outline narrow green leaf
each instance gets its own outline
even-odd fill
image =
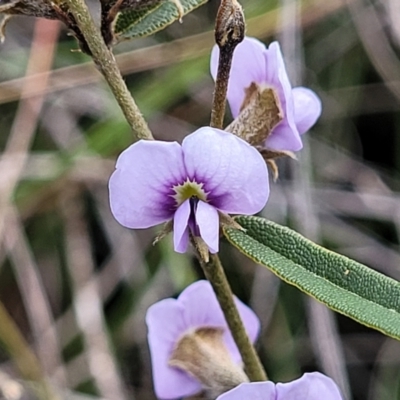
[[[230,228],[225,228],[224,233],[228,240],[243,253],[256,262],[268,268],[286,282],[293,285],[333,309],[363,324],[376,329],[396,339],[400,339],[400,283],[353,260],[323,248],[290,229],[259,217],[240,216],[235,219],[246,231],[241,231]]]
[[[161,0],[160,3],[144,8],[127,10],[120,13],[117,18],[114,29],[115,38],[117,42],[140,37],[148,36],[157,32],[163,29],[174,22],[179,19],[179,12],[177,6],[170,0]],[[180,0],[185,15],[207,2],[209,0]]]
[[[140,26],[140,24],[146,17],[152,13],[157,13],[157,10],[162,6],[161,2],[152,2],[144,6],[137,8],[133,8],[121,11],[118,15],[115,24],[114,29],[115,39],[118,41],[125,39],[135,38],[133,37],[147,36],[146,34],[134,36],[124,37],[124,33],[129,33],[131,29],[135,27]]]

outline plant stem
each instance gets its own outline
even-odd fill
[[[242,358],[247,376],[252,382],[257,381],[263,381],[267,380],[267,376],[259,359],[254,347],[250,341],[233,299],[233,295],[220,260],[218,256],[210,254],[210,261],[205,262],[200,255],[198,258],[206,277],[209,281],[213,288],[235,342],[238,348]]]
[[[108,48],[105,43],[89,12],[88,8],[83,0],[65,0],[69,7],[69,11],[74,15],[78,26],[85,39],[88,46],[91,52],[93,60],[105,78],[111,89],[127,120],[133,131],[135,140],[144,139],[153,140],[152,134],[140,111],[130,93],[123,79],[113,54]]]
[[[19,330],[2,303],[0,301],[0,341],[8,352],[20,371],[23,378],[34,383],[32,386],[39,398],[45,400],[58,400],[59,398],[52,390],[45,379],[38,360],[32,351]]]
[[[214,91],[210,126],[217,128],[222,129],[226,105],[226,97],[230,72],[233,54],[236,47],[244,38],[245,26],[243,11],[241,5],[235,0],[221,0],[216,20],[215,31],[215,40],[220,49],[218,68]]]
[[[232,59],[234,48],[228,48],[226,49],[221,49],[220,54],[217,74],[214,91],[210,126],[215,128],[222,129],[226,106],[226,100],[227,90]]]

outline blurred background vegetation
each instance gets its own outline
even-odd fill
[[[174,254],[169,237],[155,247],[150,244],[158,230],[130,231],[118,225],[109,212],[107,183],[119,153],[132,142],[132,134],[108,88],[88,56],[70,50],[78,46],[58,22],[15,16],[6,27],[6,40],[0,47],[0,299],[35,354],[44,374],[52,383],[61,398],[142,399],[154,399],[144,317],[148,306],[160,299],[178,294],[186,285],[203,276],[192,254]],[[400,2],[396,0],[242,0],[247,20],[247,33],[269,43],[274,39],[280,40],[293,86],[302,85],[313,88],[323,100],[323,115],[315,127],[303,137],[306,145],[297,160],[279,160],[280,179],[271,185],[271,197],[262,214],[268,219],[290,226],[324,246],[351,257],[394,278],[400,279],[400,114]],[[236,295],[252,306],[261,319],[263,328],[257,347],[272,380],[289,381],[308,371],[320,370],[337,380],[347,400],[400,400],[400,343],[332,312],[274,277],[267,269],[256,266],[223,241],[221,256]],[[153,37],[122,43],[113,50],[129,87],[157,139],[178,141],[198,127],[209,123],[213,83],[209,73],[209,56],[213,41],[213,24],[219,1],[213,0]],[[25,357],[6,344],[0,348],[0,399],[12,400],[33,398],[26,380],[32,377]],[[96,18],[99,12],[96,1],[90,4]],[[8,330],[3,318],[0,333]]]

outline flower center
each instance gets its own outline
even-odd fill
[[[175,194],[171,196],[175,199],[178,208],[182,203],[188,199],[195,198],[203,201],[207,201],[207,193],[203,190],[204,183],[198,183],[195,181],[191,181],[188,177],[184,183],[173,186]]]

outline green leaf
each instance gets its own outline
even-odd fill
[[[247,231],[242,231],[230,228],[224,228],[224,233],[228,240],[243,253],[256,262],[268,268],[279,277],[289,284],[293,285],[326,305],[332,309],[349,317],[365,325],[376,329],[392,337],[400,340],[400,283],[355,261],[326,249],[312,242],[296,232],[272,222],[258,217],[241,216],[234,219]]]
[[[147,36],[155,33],[165,28],[180,18],[177,6],[170,0],[161,0],[160,3],[152,4],[145,8],[127,10],[120,13],[117,18],[114,29],[115,38],[117,42],[124,40]],[[183,8],[183,14],[185,15],[207,2],[209,0],[180,0]]]

